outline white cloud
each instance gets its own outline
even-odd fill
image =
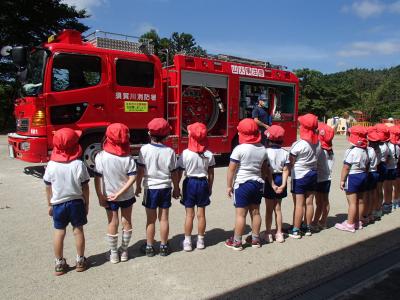
[[[347,13],[353,13],[360,17],[364,19],[375,16],[379,16],[385,12],[396,13],[400,13],[400,1],[390,3],[386,3],[376,0],[363,0],[354,2],[352,5],[346,5],[342,7],[342,12]]]
[[[94,7],[98,7],[103,5],[107,3],[108,0],[62,0],[62,2],[71,6],[75,6],[78,9],[84,9],[88,11],[89,12],[91,12]]]
[[[134,31],[137,36],[139,36],[153,29],[158,33],[159,32],[158,28],[150,23],[147,22],[143,22],[138,25]]]
[[[370,56],[368,55],[390,55],[400,53],[400,40],[385,40],[387,41],[373,42],[368,42],[362,41],[353,43],[346,48],[338,52],[338,56],[345,57]]]

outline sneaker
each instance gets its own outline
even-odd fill
[[[200,250],[204,249],[205,247],[205,245],[204,238],[199,239],[198,237],[197,241],[196,248]]]
[[[121,262],[124,262],[128,261],[129,257],[129,255],[128,250],[121,250],[121,258],[120,256]]]
[[[297,239],[301,239],[302,236],[301,235],[300,230],[296,229],[298,230],[290,230],[289,233],[289,237],[291,237]]]
[[[284,236],[282,233],[276,233],[275,236],[275,240],[280,243],[283,243],[285,241]]]
[[[236,242],[232,236],[230,239],[229,237],[229,239],[225,241],[225,246],[234,250],[239,251],[243,250],[242,243],[240,242]]]
[[[382,206],[382,210],[383,214],[387,214],[391,212],[392,210],[392,206],[391,202],[390,204],[388,203],[384,203]]]
[[[312,230],[311,225],[307,225],[305,231],[305,236],[312,236]]]
[[[160,245],[160,249],[159,250],[160,256],[168,256],[170,253],[170,251],[168,243],[164,245]]]
[[[190,240],[186,240],[186,238],[183,242],[183,250],[187,252],[193,251],[192,250],[192,244]]]
[[[82,272],[86,270],[87,268],[87,259],[86,257],[82,257],[82,258],[76,261],[76,271],[78,272]]]
[[[366,226],[363,226],[363,222],[361,221],[359,221],[354,224],[354,228],[357,230],[360,230],[364,228]]]
[[[250,245],[254,248],[259,248],[261,247],[261,243],[260,239],[253,239],[252,235],[248,235],[250,236],[247,236],[247,237],[245,241],[247,242],[245,243]]]
[[[353,224],[348,224],[347,220],[341,223],[337,223],[335,224],[335,228],[339,230],[346,231],[354,233],[355,231],[355,225]]]
[[[117,252],[112,252],[111,250],[110,255],[110,262],[114,264],[119,263],[120,259],[119,257],[119,253]]]
[[[55,275],[58,276],[65,274],[68,271],[69,267],[67,263],[66,262],[65,258],[59,259],[61,260],[56,259],[55,266]]]
[[[155,250],[153,246],[151,245],[149,245],[145,244],[145,253],[147,257],[154,257],[155,255]]]
[[[273,240],[273,236],[274,235],[265,233],[265,241],[268,245],[268,243],[273,243],[274,239]]]

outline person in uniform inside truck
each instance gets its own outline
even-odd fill
[[[267,98],[265,94],[261,94],[258,98],[258,105],[254,107],[253,111],[252,112],[252,117],[257,124],[261,133],[262,139],[262,144],[266,146],[266,137],[264,134],[265,130],[271,125],[269,113],[268,115],[268,102]]]

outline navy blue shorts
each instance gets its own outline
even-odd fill
[[[386,180],[387,174],[387,170],[386,163],[382,162],[378,164],[378,171],[379,175],[378,182],[382,182]]]
[[[397,176],[397,169],[387,169],[386,175],[386,179],[384,180],[395,180]]]
[[[265,182],[264,189],[264,197],[267,199],[281,199],[287,197],[287,186],[283,191],[283,192],[278,194],[274,191],[269,182]],[[275,173],[277,174],[273,174],[273,180],[275,184],[275,185],[280,186],[282,183],[282,173]]]
[[[193,177],[186,177],[183,182],[183,196],[181,201],[180,201],[182,205],[189,208],[193,208],[195,206],[200,207],[204,207],[210,205],[210,198],[208,181],[206,177],[199,178]]]
[[[345,187],[345,191],[349,193],[358,193],[363,192],[365,191],[367,186],[368,174],[364,172],[362,173],[350,174],[348,175]]]
[[[237,208],[242,208],[247,207],[250,205],[260,205],[263,194],[263,183],[256,181],[250,180],[240,184],[238,188],[234,189],[233,198],[234,206]]]
[[[397,171],[396,177],[399,178],[400,178],[400,168],[398,165],[396,169]]]
[[[377,185],[379,178],[379,173],[376,171],[372,172],[369,172],[368,175],[366,191],[370,191],[375,189],[376,187],[377,189]]]
[[[70,222],[73,227],[79,227],[87,224],[87,220],[86,211],[84,203],[82,199],[78,199],[76,200],[72,200],[59,204],[53,205],[53,221],[55,229],[65,229]]]
[[[121,201],[108,201],[108,207],[106,207],[107,210],[116,211],[118,211],[120,207],[121,209],[125,208],[128,208],[133,205],[136,201],[135,197],[132,198],[127,200]]]
[[[330,192],[331,182],[330,180],[326,180],[328,181],[317,182],[316,188],[316,192],[328,194]]]
[[[317,178],[317,172],[313,170],[311,170],[302,178],[296,179],[292,179],[292,185],[291,192],[295,194],[304,194],[307,192],[311,192],[316,190]]]
[[[167,208],[171,207],[171,193],[172,189],[170,188],[164,188],[160,189],[145,189],[142,205],[150,209],[163,208]]]

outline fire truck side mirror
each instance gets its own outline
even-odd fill
[[[27,62],[27,48],[23,46],[17,46],[12,48],[11,53],[12,58],[13,62],[17,67],[20,70],[22,70],[26,68]]]

